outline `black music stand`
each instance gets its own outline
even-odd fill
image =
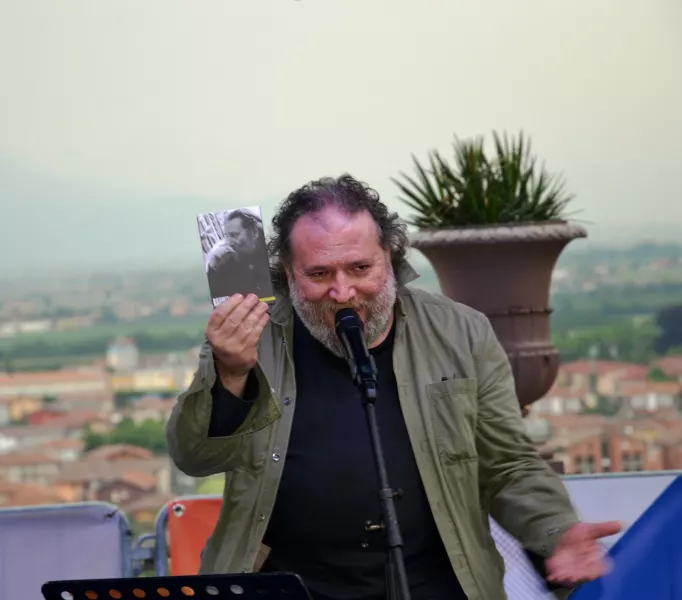
[[[310,594],[299,575],[288,573],[250,573],[246,574],[192,575],[160,577],[51,581],[44,584],[41,589],[45,600],[188,600],[248,600],[257,598],[261,600],[312,600]]]

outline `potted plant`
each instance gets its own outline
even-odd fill
[[[400,199],[416,213],[407,221],[418,228],[411,236],[411,245],[423,253],[433,267],[444,295],[487,314],[511,362],[520,404],[524,407],[543,397],[553,384],[558,371],[559,355],[551,341],[549,296],[552,274],[559,255],[570,240],[587,236],[584,228],[567,220],[566,209],[572,198],[565,190],[560,176],[548,174],[531,153],[531,144],[522,133],[512,139],[493,133],[493,152],[487,154],[482,139],[454,140],[454,159],[450,165],[436,150],[429,153],[428,166],[424,167],[414,158],[416,178],[400,173],[402,180],[392,179],[401,192]]]

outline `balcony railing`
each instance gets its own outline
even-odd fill
[[[138,576],[150,571],[158,575],[187,575],[197,573],[201,551],[216,522],[221,504],[219,496],[194,496],[175,499],[158,513],[155,532],[133,539],[126,516],[114,505],[100,502],[21,508],[0,509],[0,600],[42,600],[40,588],[44,582],[52,580],[121,578]],[[682,597],[682,520],[682,472],[645,472],[621,474],[565,476],[564,480],[581,518],[588,521],[621,520],[626,532],[605,542],[615,562],[614,571],[600,581],[584,586],[570,597],[574,600],[624,600],[643,597],[664,600]],[[491,520],[491,531],[506,566],[505,585],[509,600],[552,600],[557,598],[549,592],[514,539]],[[646,594],[633,595],[645,564],[645,574],[655,579],[656,591],[647,582]]]

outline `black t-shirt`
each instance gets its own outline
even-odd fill
[[[382,522],[379,488],[364,407],[357,389],[351,379],[346,361],[335,356],[311,336],[300,320],[295,318],[294,353],[297,393],[291,437],[276,502],[264,541],[272,550],[262,571],[292,571],[301,575],[316,600],[337,599],[379,599],[385,597],[386,546],[382,532],[365,532],[366,521]],[[400,407],[392,363],[393,336],[393,331],[380,346],[372,350],[378,370],[378,396],[376,412],[391,488],[403,491],[402,498],[395,500],[403,540],[407,572],[413,600],[454,600],[465,597],[458,583],[437,530],[421,481]]]
[[[273,548],[263,571],[295,571],[304,578],[315,600],[378,600],[385,597],[384,572],[385,548],[380,534],[365,534],[365,520],[381,521],[378,487],[366,420],[359,393],[350,378],[346,361],[333,355],[310,335],[299,319],[295,318],[294,346],[297,393],[290,443],[275,506],[264,541]],[[372,350],[378,370],[377,416],[391,487],[405,491],[402,499],[395,500],[403,540],[407,571],[413,600],[466,600],[453,572],[436,528],[423,488],[400,407],[392,364],[393,336],[393,331],[380,346]],[[212,392],[213,401],[209,437],[230,436],[242,424],[259,393],[257,380],[252,374],[248,380],[243,400],[229,393],[217,379]],[[526,555],[550,591],[562,586],[547,584],[544,557],[525,549]]]

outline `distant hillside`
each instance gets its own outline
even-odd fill
[[[594,245],[585,247],[579,244],[569,245],[560,257],[559,264],[563,266],[584,266],[593,264],[596,260],[600,262],[619,262],[644,263],[656,260],[677,259],[682,259],[682,244],[672,243],[657,243],[648,242],[626,246]]]

